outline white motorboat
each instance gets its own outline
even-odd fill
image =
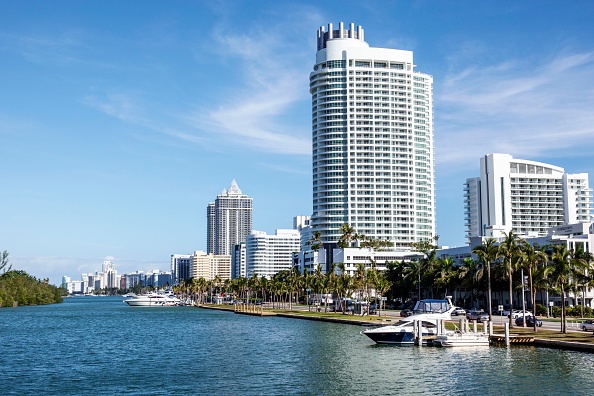
[[[437,346],[448,347],[473,347],[490,346],[490,338],[488,334],[483,333],[465,332],[455,331],[453,332],[447,332],[441,335],[437,335],[433,341],[433,344]]]
[[[130,306],[137,306],[160,307],[175,306],[182,305],[181,300],[176,297],[172,294],[162,293],[149,293],[151,294],[140,295],[123,301]]]
[[[361,334],[365,335],[374,341],[379,344],[413,345],[415,341],[415,330],[414,325],[420,321],[422,324],[422,334],[423,342],[426,343],[428,336],[436,336],[438,333],[438,321],[451,320],[451,313],[455,308],[448,296],[447,300],[428,299],[418,301],[413,310],[414,314],[402,319],[394,324],[373,328],[361,331]]]

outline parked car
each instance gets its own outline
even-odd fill
[[[413,315],[413,311],[409,309],[403,309],[402,311],[401,309],[400,316],[403,317],[407,317]]]
[[[533,327],[534,325],[535,320],[537,328],[542,326],[542,321],[534,318],[534,316],[527,316],[525,317],[526,321],[526,326],[529,327]],[[515,322],[517,326],[523,326],[523,323],[524,319],[521,315],[520,317],[516,318]]]
[[[594,331],[594,320],[584,320],[580,325],[581,329],[584,331]]]
[[[489,320],[489,316],[488,313],[482,311],[478,311],[470,310],[466,315],[467,319],[471,321],[477,320],[475,321],[480,322],[482,322],[481,323]]]
[[[521,310],[512,310],[512,311],[511,315],[512,319],[516,319],[519,317],[520,317],[524,316],[524,312]],[[525,317],[532,316],[532,312],[526,310],[525,313]],[[509,313],[508,316],[509,318]]]
[[[461,307],[457,307],[452,311],[451,315],[454,316],[462,315],[466,315],[466,311],[462,308]]]

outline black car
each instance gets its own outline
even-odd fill
[[[400,312],[400,316],[403,317],[407,317],[413,315],[413,311],[409,309],[404,309]]]
[[[536,326],[541,327],[542,327],[543,322],[537,319],[533,316],[526,316],[526,326],[529,327],[534,327],[534,325],[535,319],[536,321]],[[516,318],[515,322],[517,326],[523,326],[523,322],[524,318],[520,316],[521,317]]]

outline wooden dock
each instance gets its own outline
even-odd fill
[[[509,340],[510,344],[533,344],[534,342],[534,337],[530,336],[509,335]],[[505,335],[498,335],[494,334],[490,336],[490,339],[492,343],[501,343],[505,344],[506,342]]]

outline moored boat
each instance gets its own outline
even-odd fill
[[[160,293],[149,293],[151,294],[140,295],[123,301],[130,306],[139,306],[158,307],[175,306],[182,305],[181,300],[176,297],[172,294]]]
[[[415,341],[415,323],[421,323],[421,332],[423,343],[427,343],[427,337],[438,335],[438,321],[451,319],[451,312],[455,309],[449,297],[445,300],[437,300],[431,299],[418,301],[413,310],[414,314],[402,319],[396,323],[388,325],[361,331],[361,334],[364,334],[375,342],[379,344],[414,345]]]

